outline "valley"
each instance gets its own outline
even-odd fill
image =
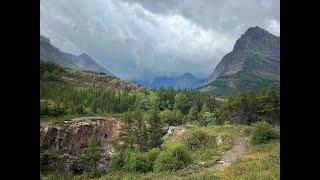
[[[258,178],[259,172],[241,166],[236,157],[243,157],[250,149],[271,144],[276,149],[276,142],[279,142],[278,133],[280,96],[276,87],[269,87],[257,93],[248,92],[222,100],[217,99],[199,91],[190,89],[177,89],[168,88],[150,89],[100,73],[78,70],[65,69],[53,63],[41,61],[40,80],[40,149],[41,179],[90,179],[94,178],[103,179],[124,179],[128,178],[145,179],[198,179],[224,178],[231,175],[221,173],[227,170],[233,172],[230,168],[240,168],[243,177]],[[259,131],[271,133],[266,136],[267,140],[256,144],[248,143],[237,153],[233,153],[239,138],[251,136],[260,138]],[[271,174],[274,178],[279,178],[279,172],[266,168],[264,173]],[[255,153],[247,167],[254,166],[258,157]],[[278,166],[278,161],[271,162],[267,159],[259,160],[263,164],[277,163],[270,166]],[[273,151],[267,156],[278,158],[277,151]],[[230,167],[228,163],[218,165],[220,168],[215,168],[220,161],[231,162]],[[182,155],[177,157],[174,152]],[[174,162],[168,165],[167,161]],[[231,160],[227,159],[232,156]],[[265,121],[269,123],[261,123]],[[263,127],[259,130],[259,126]]]
[[[189,73],[176,77],[157,77],[146,86],[120,79],[96,64],[92,58],[85,54],[78,56],[67,54],[52,46],[48,38],[40,37],[40,117],[40,175],[43,180],[64,179],[198,179],[280,179],[280,59],[279,38],[258,27],[250,27],[236,43],[233,50],[223,58],[207,81],[200,79]]]

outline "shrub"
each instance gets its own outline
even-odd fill
[[[272,139],[275,139],[279,137],[278,133],[271,127],[271,125],[264,121],[263,121],[256,123],[254,126],[253,132],[253,136],[251,142],[253,144],[260,144],[265,143]]]
[[[197,130],[191,134],[186,140],[186,143],[189,149],[193,149],[199,147],[202,142],[206,137],[206,133],[201,130]]]
[[[154,148],[145,153],[128,149],[122,153],[117,154],[112,157],[110,164],[110,169],[115,171],[118,170],[122,170],[122,169],[128,172],[141,172],[143,173],[152,171],[153,169],[154,164],[160,152],[160,148]]]
[[[203,116],[202,114],[201,125],[204,126],[205,126],[210,123],[214,124],[218,124],[217,122],[217,118],[216,118],[214,113],[206,112],[204,112]]]
[[[158,148],[154,148],[150,150],[149,149],[148,153],[145,154],[146,158],[146,162],[147,168],[145,168],[149,171],[153,171],[153,168],[155,164],[155,162],[158,157],[160,153],[160,149]]]
[[[135,151],[130,150],[126,150],[124,153],[124,164],[123,169],[128,172],[147,172],[148,170],[146,159],[143,153]]]
[[[121,170],[123,168],[124,164],[124,154],[125,153],[121,152],[120,153],[113,155],[110,161],[110,170],[113,171]]]
[[[182,144],[175,144],[173,145],[165,148],[165,150],[160,153],[159,156],[155,162],[154,169],[156,172],[171,171],[176,171],[182,169],[192,162],[191,156],[186,146]]]
[[[43,74],[42,79],[44,81],[59,81],[59,77],[55,74],[54,73],[50,73],[47,71]]]
[[[79,162],[80,160],[80,164],[84,166],[86,170],[84,171],[91,177],[95,177],[100,176],[100,173],[98,169],[98,165],[101,158],[101,153],[99,149],[99,144],[97,139],[96,138],[92,138],[88,146],[80,157]]]
[[[159,116],[162,122],[164,123],[168,123],[170,125],[180,125],[182,122],[183,118],[183,114],[178,110],[172,110],[172,111],[168,109],[167,109],[163,110],[163,111],[159,113]]]

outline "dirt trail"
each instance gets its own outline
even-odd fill
[[[235,161],[237,156],[241,154],[245,149],[247,144],[251,138],[250,136],[245,136],[247,137],[237,137],[239,138],[235,139],[235,142],[233,146],[221,156],[222,157],[209,168],[212,170],[216,169],[220,169],[222,168],[227,164],[229,164]]]

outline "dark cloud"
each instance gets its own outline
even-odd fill
[[[143,79],[150,78],[156,75],[178,75],[186,72],[190,72],[203,77],[209,74],[225,54],[231,50],[235,41],[250,26],[260,26],[279,36],[279,1],[273,0],[266,1],[252,0],[204,0],[200,1],[188,0],[86,0],[41,0],[40,7],[40,26],[41,34],[49,37],[53,44],[65,51],[77,54],[84,52],[88,53],[109,70],[120,77],[126,79],[139,78]]]

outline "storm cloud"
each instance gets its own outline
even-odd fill
[[[51,39],[52,44],[64,51],[76,54],[85,52],[95,58],[97,62],[119,77],[125,79],[149,79],[155,76],[174,76],[189,72],[201,77],[208,76],[224,55],[231,51],[236,40],[251,26],[259,26],[276,35],[280,35],[280,5],[279,0],[192,0],[74,0],[40,0],[40,33]]]

